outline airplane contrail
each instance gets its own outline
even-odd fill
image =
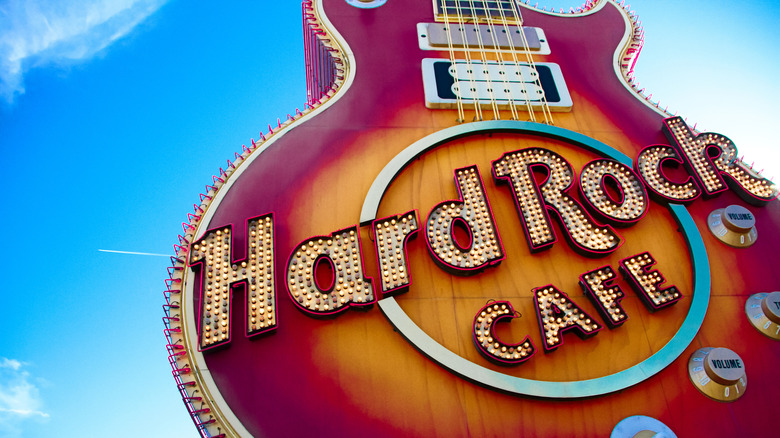
[[[142,252],[138,252],[124,251],[114,250],[98,249],[98,251],[103,252],[115,253],[126,254],[136,255],[153,256],[169,257],[171,255],[164,254],[148,253]]]

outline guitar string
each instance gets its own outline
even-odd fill
[[[504,2],[499,2],[496,9],[500,13],[506,33],[508,31],[508,40],[510,44],[510,49],[519,79],[523,94],[527,97],[532,94],[528,92],[527,83],[522,73],[523,69],[517,56],[517,52],[511,37],[511,29],[508,29],[507,22],[506,15],[504,11]],[[530,98],[523,99],[528,110],[531,121],[536,121],[535,113],[532,101]],[[514,118],[519,119],[514,101],[509,102]],[[518,13],[513,7],[513,14],[516,22],[522,22],[522,16],[518,19],[517,17]],[[490,7],[483,2],[483,10],[490,14]],[[472,15],[477,16],[473,3],[469,0],[472,11]],[[485,18],[489,26],[492,22],[492,15]],[[502,52],[496,43],[496,51],[501,58]],[[480,39],[480,50],[484,52],[484,45]],[[495,102],[494,98],[491,94],[491,101]],[[529,69],[532,69],[529,64]],[[525,45],[527,46],[527,40]],[[484,61],[484,53],[483,58]]]
[[[496,49],[496,70],[501,78],[504,86],[504,94],[505,94],[511,115],[511,120],[517,120],[517,108],[515,108],[515,100],[512,96],[512,87],[509,82],[509,78],[505,67],[507,67],[503,52],[501,49],[501,44],[498,39],[497,27],[494,21],[492,20],[488,22],[488,31],[493,41],[493,45]],[[504,26],[507,24],[503,23],[501,24]]]
[[[531,72],[533,80],[538,89],[536,90],[541,96],[541,108],[546,124],[554,124],[551,111],[542,87],[540,77],[536,68],[522,25],[523,19],[515,0],[509,0],[516,26],[521,38],[521,42],[525,48],[526,61]],[[465,60],[475,112],[474,120],[483,120],[482,110],[476,91],[476,79],[474,75],[474,62],[469,51],[467,35],[465,29],[466,20],[459,0],[453,0],[457,16],[458,30],[461,35]],[[526,86],[527,84],[523,77],[523,70],[517,55],[517,51],[511,36],[511,30],[507,29],[508,40],[512,57],[519,74],[521,86],[526,97],[525,101],[531,121],[536,121],[534,107]],[[484,43],[479,32],[479,20],[472,0],[468,0],[475,25],[483,65],[487,68]],[[459,83],[458,70],[455,59],[454,43],[451,32],[447,32],[448,48],[450,52],[450,60],[455,71],[454,80],[455,84]],[[459,122],[465,121],[465,114],[463,92],[458,84],[457,88],[460,93],[455,93],[458,110]],[[445,25],[451,29],[447,0],[441,0],[442,14],[445,20]],[[504,13],[504,2],[499,0],[497,8],[502,17],[502,23],[505,28],[509,22]],[[491,89],[490,94],[495,117],[500,119],[494,94]],[[483,2],[483,9],[486,13],[486,21],[490,26],[492,18],[489,14],[489,5]],[[514,102],[510,100],[510,105],[513,115],[517,114]],[[488,88],[492,89],[492,79],[488,77]],[[496,44],[496,51],[500,54],[500,49]]]
[[[519,30],[509,28],[508,31],[513,49],[512,54],[522,88],[522,92],[525,103],[529,113],[529,117],[532,122],[537,122],[532,96],[532,90],[529,89],[529,84],[524,75],[525,67],[529,70],[529,77],[532,79],[530,75],[533,71],[530,65],[523,64],[517,55],[525,50],[527,59],[527,42],[521,37],[521,45],[519,50],[514,46],[514,42],[511,38],[512,32],[515,31],[524,36],[522,28],[523,17],[515,6],[514,0],[509,0],[510,8],[512,15],[513,22]]]
[[[491,72],[491,62],[494,62],[491,56],[489,57],[482,33],[482,25],[478,23],[476,30],[479,36],[485,65],[485,69],[488,73],[488,83],[491,100],[494,110],[494,119],[499,120],[501,119],[499,102],[496,96],[496,86],[498,86],[494,80],[494,76]],[[485,13],[485,21],[486,25],[485,30],[493,36],[490,26],[493,19],[488,5],[486,5],[483,0],[482,6]],[[496,65],[496,72],[500,71]]]
[[[538,72],[534,63],[532,54],[525,35],[522,16],[515,1],[510,1],[516,18],[519,18],[517,25],[521,37],[522,45],[526,48],[525,52],[527,61],[528,62],[532,72],[535,76],[535,81],[541,93],[542,101],[542,111],[546,124],[553,125],[552,115],[543,90]]]
[[[520,36],[522,50],[524,48],[526,62],[531,80],[534,85],[538,85],[535,79],[538,78],[538,74],[533,59],[524,30],[524,20],[518,6],[514,0],[510,0],[513,16],[515,23],[516,31]],[[526,93],[526,97],[529,105],[533,108],[533,98],[532,93]],[[542,104],[542,114],[545,119],[547,123],[547,115],[544,110],[544,106]],[[538,93],[540,88],[535,88],[531,91]],[[522,65],[517,67],[520,69],[522,78]],[[536,121],[535,116],[532,121]]]
[[[545,116],[545,123],[552,125],[554,124],[552,113],[549,105],[546,98],[546,94],[542,85],[541,80],[541,76],[536,68],[532,53],[530,51],[530,46],[527,52],[529,56],[530,62],[532,65],[533,70],[536,74],[536,82],[539,88],[541,95],[542,110]],[[528,45],[524,30],[521,33],[524,43],[528,48]]]
[[[503,32],[507,35],[508,44],[509,46],[513,64],[516,69],[519,76],[519,80],[521,92],[524,96],[523,100],[528,111],[531,121],[536,121],[535,115],[528,91],[527,84],[522,75],[522,67],[519,60],[512,36],[512,30],[509,25],[509,21],[507,18],[503,4],[498,8],[501,16]],[[519,120],[519,114],[515,103],[511,93],[510,94],[510,105],[515,120]],[[499,56],[501,56],[503,61],[502,51],[498,50]]]
[[[468,0],[469,6],[471,11],[472,19],[474,25],[474,29],[477,39],[482,67],[482,73],[485,77],[486,89],[490,99],[490,105],[493,112],[494,120],[500,120],[500,115],[494,91],[494,84],[490,74],[490,70],[487,57],[485,45],[481,35],[480,18],[476,11],[473,0]],[[490,22],[490,17],[486,15],[485,21]],[[487,12],[483,1],[483,11]],[[478,99],[477,104],[482,104]]]
[[[474,120],[483,120],[482,111],[476,96],[476,85],[473,72],[474,68],[468,48],[467,39],[465,31],[465,24],[459,0],[455,0],[454,3],[455,4],[459,27],[458,28],[461,34],[461,40],[463,43],[463,50],[470,82],[470,90],[472,94],[472,99],[474,104],[475,114]]]
[[[450,67],[454,74],[452,74],[453,78],[453,88],[455,88],[456,104],[458,115],[457,123],[463,123],[465,120],[465,115],[457,70],[454,46],[452,38],[452,27],[449,21],[448,8],[446,4],[446,0],[443,0],[441,4],[442,6],[442,13],[445,25],[444,27],[444,31],[447,37],[449,55],[451,64]]]
[[[488,30],[491,35],[495,50],[498,64],[497,70],[503,81],[504,87],[504,92],[506,95],[512,120],[518,120],[518,115],[515,102],[512,94],[507,72],[507,66],[500,43],[496,24],[494,20],[488,20]],[[503,11],[503,5],[499,4],[498,10],[501,18],[501,24],[503,32],[506,33],[506,24],[505,15]]]

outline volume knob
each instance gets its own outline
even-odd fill
[[[704,366],[706,373],[712,380],[723,385],[733,385],[745,376],[745,369],[741,358],[734,352],[725,348],[714,348],[705,355]]]
[[[745,311],[749,321],[755,328],[765,335],[776,340],[780,340],[780,291],[768,292],[764,292],[751,295],[746,302],[745,307]]]
[[[730,402],[736,400],[744,394],[747,384],[747,379],[744,363],[738,354],[728,348],[703,348],[694,352],[689,360],[688,367],[689,376],[692,384],[703,394],[715,400]]]
[[[751,212],[745,208],[739,205],[730,205],[724,209],[722,220],[724,225],[731,230],[738,233],[748,233],[755,225],[755,218]]]
[[[739,205],[731,205],[725,208],[715,210],[708,216],[708,225],[710,230],[715,237],[730,246],[741,248],[748,247],[754,244],[757,239],[756,221],[754,215],[747,209]]]
[[[770,292],[766,297],[764,297],[761,303],[761,308],[766,318],[776,324],[780,324],[780,291]]]

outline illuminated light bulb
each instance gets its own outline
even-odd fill
[[[562,343],[560,335],[564,332],[572,330],[581,337],[586,337],[594,335],[602,328],[596,323],[564,293],[552,286],[534,289],[534,299],[538,312],[541,335],[546,339],[545,351],[550,352],[559,347]],[[551,316],[555,314],[562,316]]]
[[[516,365],[525,361],[535,352],[533,344],[527,336],[521,344],[506,344],[492,336],[493,324],[502,321],[510,321],[513,317],[514,311],[508,301],[503,303],[489,304],[482,308],[475,317],[473,327],[473,337],[475,345],[480,353],[489,360],[502,365]],[[518,354],[521,350],[525,354]]]
[[[573,171],[568,163],[558,154],[542,148],[531,148],[534,153],[530,154],[509,153],[493,163],[493,173],[498,182],[505,181],[509,183],[515,195],[516,206],[526,231],[529,247],[534,252],[549,248],[556,240],[553,234],[548,231],[551,227],[549,216],[546,210],[541,207],[542,201],[537,194],[537,187],[546,205],[558,212],[570,237],[574,243],[574,248],[584,253],[600,254],[612,252],[618,248],[621,242],[619,238],[611,241],[600,236],[584,238],[580,231],[583,225],[592,222],[575,200],[565,193],[573,184]],[[547,180],[539,187],[531,176],[531,166],[546,166],[549,174]],[[610,228],[603,228],[611,235],[618,237]],[[528,197],[538,198],[527,203],[523,200]]]
[[[325,257],[333,268],[332,291],[320,290],[312,274],[307,275],[305,279],[295,275],[294,264],[296,259],[291,257],[288,262],[287,275],[289,292],[298,289],[305,291],[307,300],[298,303],[301,310],[311,313],[332,314],[342,312],[352,305],[372,304],[375,300],[370,282],[364,287],[356,286],[364,283],[360,253],[359,240],[356,233],[356,226],[347,229],[335,232],[329,237],[314,237],[303,242],[298,246],[310,248],[308,253],[301,256],[299,260],[313,271],[315,263],[320,257]],[[385,223],[385,227],[379,227],[380,233],[387,227]],[[317,301],[311,301],[311,296],[316,297]],[[388,257],[379,259],[387,261]],[[356,295],[362,291],[362,296]]]
[[[654,311],[672,305],[681,299],[682,295],[675,286],[671,286],[664,288],[660,287],[666,280],[658,270],[652,271],[649,269],[656,264],[654,258],[647,252],[633,257],[627,258],[620,261],[620,270],[629,282],[640,298],[649,310]]]
[[[461,199],[457,201],[446,201],[436,206],[429,215],[426,232],[429,252],[439,266],[452,273],[463,275],[475,273],[486,267],[503,259],[503,250],[498,239],[492,240],[497,235],[480,176],[475,166],[471,168],[456,169],[455,173]],[[452,237],[457,223],[465,226],[469,232],[470,244],[468,248],[459,248]]]
[[[737,159],[738,152],[736,147],[732,141],[726,137],[716,133],[703,133],[696,136],[680,117],[665,119],[665,133],[692,165],[693,173],[702,184],[704,191],[708,194],[713,195],[727,189],[722,176],[728,175],[738,183],[732,189],[744,200],[755,205],[762,205],[777,197],[779,188]],[[710,158],[707,151],[710,146],[716,146],[720,151],[716,158]]]

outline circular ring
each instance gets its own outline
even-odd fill
[[[676,438],[676,435],[670,428],[660,421],[651,417],[640,415],[628,417],[622,420],[616,425],[609,438],[620,438],[635,437],[641,433],[648,431],[652,433],[645,436],[662,436],[668,438]]]
[[[345,0],[348,4],[354,7],[364,9],[370,9],[379,7],[384,5],[387,0]]]
[[[664,369],[682,354],[695,337],[704,319],[709,301],[711,285],[709,261],[703,241],[696,225],[685,206],[671,203],[667,206],[680,227],[688,246],[692,261],[694,290],[690,309],[679,330],[666,345],[645,360],[622,371],[594,379],[561,382],[526,379],[503,374],[473,363],[447,349],[432,338],[415,324],[392,297],[379,300],[378,305],[390,322],[405,338],[430,359],[459,376],[483,386],[507,393],[547,398],[583,398],[611,393],[638,384]],[[394,157],[376,177],[364,200],[361,216],[361,223],[367,223],[375,219],[381,200],[393,179],[413,160],[424,153],[456,138],[488,132],[499,132],[527,134],[559,140],[572,144],[613,159],[633,168],[632,160],[612,147],[579,133],[562,128],[531,122],[496,120],[471,123],[450,127],[429,135],[411,145]]]

